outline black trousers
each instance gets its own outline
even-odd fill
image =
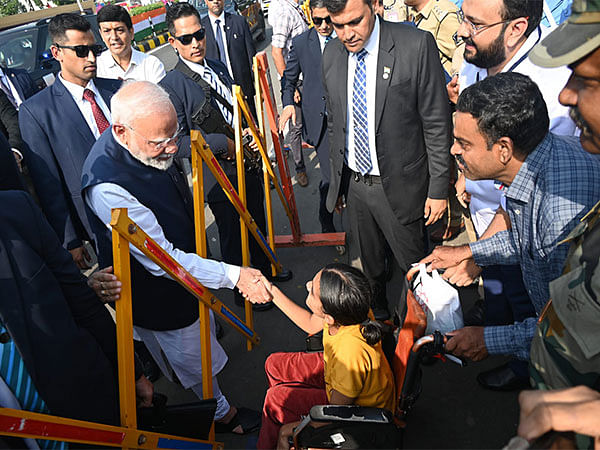
[[[321,227],[323,233],[335,232],[335,228],[333,222],[333,213],[328,211],[326,207],[326,200],[329,187],[330,173],[329,150],[329,143],[326,126],[323,126],[322,135],[316,148],[316,151],[319,162],[321,174],[321,180],[319,184],[319,220]]]
[[[242,266],[241,236],[239,216],[230,201],[209,202],[209,206],[214,216],[218,228],[222,260],[229,264]],[[264,208],[264,192],[262,184],[262,175],[258,172],[246,172],[246,190],[247,208],[262,232],[266,238],[266,222]],[[249,244],[251,260],[251,265],[267,274],[269,273],[270,262],[252,235],[249,232]]]
[[[423,218],[408,224],[402,224],[396,217],[387,199],[379,177],[373,177],[372,182],[366,182],[351,175],[349,185],[347,199],[348,216],[350,231],[348,239],[351,259],[354,265],[361,268],[370,281],[372,286],[374,295],[372,307],[387,309],[396,312],[399,316],[404,304],[406,292],[396,292],[393,297],[387,297],[386,292],[385,267],[386,245],[387,242],[399,267],[401,276],[405,276],[412,263],[417,262],[425,256],[423,227]]]

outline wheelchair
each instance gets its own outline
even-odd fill
[[[377,449],[402,448],[403,431],[407,418],[421,391],[421,363],[424,358],[441,357],[445,354],[444,346],[447,338],[437,331],[430,335],[424,336],[427,324],[426,314],[416,300],[412,291],[407,289],[406,316],[398,337],[391,363],[398,397],[397,406],[394,413],[384,409],[347,405],[318,405],[311,408],[310,412],[296,429],[289,443],[296,449],[318,448],[323,449],[357,449],[362,448]]]

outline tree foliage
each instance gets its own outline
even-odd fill
[[[20,4],[18,0],[2,0],[0,3],[0,17],[12,15],[20,13],[25,12],[25,8]]]

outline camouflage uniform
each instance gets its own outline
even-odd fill
[[[583,384],[600,390],[600,206],[600,201],[582,220],[580,224],[572,231],[565,242],[572,242],[563,275],[550,284],[551,301],[547,304],[540,317],[538,326],[531,348],[531,374],[534,384],[540,389],[559,389]]]
[[[539,389],[558,389],[584,385],[600,391],[600,202],[598,202],[566,239],[571,245],[563,273],[559,278],[550,283],[550,300],[540,315],[537,330],[532,342],[530,372],[533,385]],[[573,0],[572,16],[535,47],[530,54],[531,61],[543,67],[557,67],[571,64],[587,56],[600,47],[600,0]],[[577,448],[593,448],[593,439],[587,436],[577,435]]]
[[[449,0],[430,0],[421,11],[416,11],[412,7],[406,6],[402,0],[383,0],[384,12],[384,19],[393,22],[412,21],[419,29],[430,32],[435,38],[438,48],[442,65],[448,74],[452,76],[452,61],[454,53],[456,49],[456,44],[454,39],[459,26],[458,9],[456,5]]]

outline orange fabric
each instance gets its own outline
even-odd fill
[[[393,359],[392,368],[394,373],[396,384],[396,391],[400,396],[405,377],[407,364],[411,349],[416,339],[418,339],[423,336],[427,325],[427,318],[425,313],[416,300],[412,291],[409,289],[407,293],[407,314],[403,325],[399,333],[398,340]]]

